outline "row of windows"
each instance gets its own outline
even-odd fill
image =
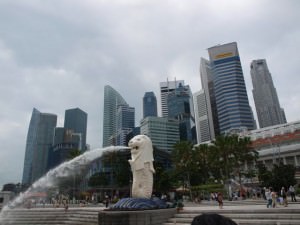
[[[218,107],[218,113],[220,114],[224,113],[228,111],[235,111],[244,112],[248,114],[250,113],[248,102],[230,102],[229,104],[229,102],[226,104],[222,104],[222,105]]]
[[[239,67],[235,67],[226,69],[219,67],[221,68],[215,69],[213,70],[214,74],[214,78],[221,79],[219,78],[226,77],[232,77],[230,76],[236,77],[243,76],[243,73],[241,68]]]
[[[234,56],[232,57],[226,58],[213,61],[213,65],[217,65],[224,64],[230,62],[240,62],[240,57],[238,56]]]

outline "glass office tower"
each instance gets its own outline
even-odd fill
[[[160,82],[160,86],[161,104],[161,109],[162,117],[168,117],[168,105],[167,101],[169,93],[173,92],[175,89],[179,87],[179,85],[183,85],[184,87],[184,82],[183,80],[173,81],[168,81],[167,79],[167,82]]]
[[[143,98],[143,118],[150,116],[158,117],[157,116],[157,100],[155,94],[152,92],[146,92]]]
[[[127,140],[127,135],[134,129],[135,123],[135,108],[128,105],[118,105],[117,112],[117,118],[116,116],[117,122],[116,121],[117,125],[116,142],[116,145],[122,146],[126,146],[128,145]]]
[[[117,124],[116,125],[117,118],[116,120],[117,113],[117,109],[118,105],[122,105],[123,104],[127,105],[126,101],[123,98],[119,93],[110,86],[106,85],[104,88],[104,97],[103,118],[103,147],[109,146],[115,144],[115,139]]]
[[[38,110],[34,108],[32,114],[27,135],[25,154],[23,172],[22,183],[26,185],[30,185],[31,184],[42,176],[47,172],[48,152],[52,145],[54,130],[56,126],[57,120],[57,116],[53,114],[39,112]]]
[[[75,140],[76,135],[79,143],[78,145],[80,147],[78,148],[81,152],[86,150],[86,143],[87,123],[87,117],[88,117],[87,113],[82,110],[78,108],[73,108],[75,109],[69,109],[65,111],[65,113],[64,128],[68,130],[72,130],[73,134],[72,135]]]
[[[213,78],[215,96],[218,118],[220,133],[222,134],[237,129],[246,129],[251,130],[255,128],[255,124],[251,108],[250,107],[247,93],[242,69],[238,50],[236,42],[215,46],[208,49]]]

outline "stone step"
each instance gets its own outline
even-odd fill
[[[221,215],[223,215],[231,218],[250,219],[254,218],[259,219],[287,219],[294,220],[299,219],[300,221],[300,214],[295,214],[297,213],[291,214],[260,214],[258,213],[254,214],[250,214],[246,213],[242,214],[222,213],[218,213]],[[178,219],[178,220],[182,218],[193,218],[200,214],[194,214],[190,213],[192,214],[176,214],[174,218],[171,219]]]
[[[65,224],[80,225],[98,225],[98,213],[100,209],[89,209],[85,208],[81,209],[70,209],[66,211],[63,209],[55,209],[51,208],[45,209],[39,209],[35,208],[33,209],[14,209],[3,212],[2,217],[0,220],[0,225],[12,224],[23,225],[30,225],[28,224],[36,225],[40,224],[47,225],[61,225]]]
[[[162,225],[190,225],[194,217],[203,213],[217,213],[225,216],[230,218],[235,221],[239,225],[260,225],[258,224],[267,225],[300,225],[300,208],[275,208],[269,209],[265,208],[257,209],[258,208],[245,210],[246,209],[205,209],[200,207],[194,208],[196,207],[190,209],[187,207],[181,211],[171,218],[165,223]]]
[[[232,219],[239,225],[298,225],[300,224],[300,220],[290,221],[292,220],[263,220],[265,221],[259,220],[240,220]],[[178,222],[167,222],[162,225],[191,225],[191,221],[182,223]]]

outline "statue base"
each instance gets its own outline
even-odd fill
[[[164,209],[145,210],[129,211],[106,210],[105,210],[98,213],[98,224],[101,225],[107,225],[105,224],[114,225],[161,225],[176,214],[176,208],[168,208]]]
[[[144,210],[163,209],[171,207],[164,201],[156,197],[154,197],[150,199],[142,198],[124,198],[118,201],[118,202],[108,209],[106,210]]]

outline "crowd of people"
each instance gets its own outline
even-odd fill
[[[266,188],[264,188],[264,197],[267,201],[267,208],[273,208],[277,207],[278,204],[282,205],[285,207],[289,206],[288,205],[288,195],[290,195],[291,199],[292,202],[296,202],[296,195],[294,186],[291,185],[287,190],[285,187],[282,187],[280,191],[276,192],[277,191],[274,191],[272,187]]]

